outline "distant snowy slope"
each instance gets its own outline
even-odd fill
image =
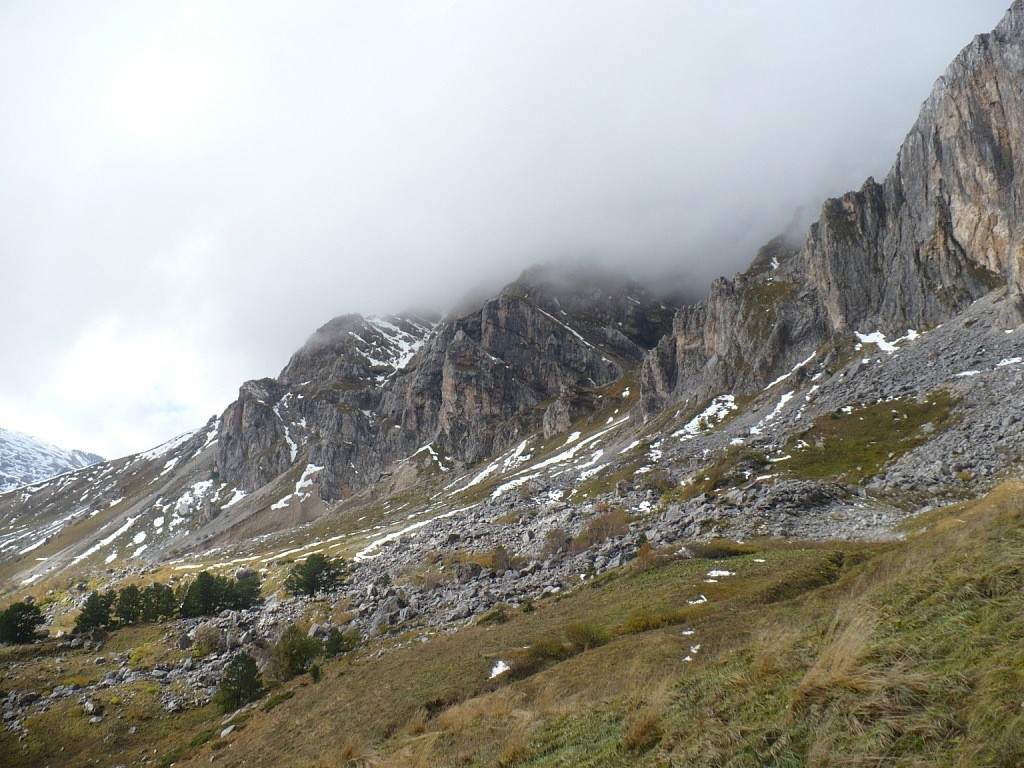
[[[76,450],[69,451],[55,447],[30,436],[0,428],[0,494],[14,488],[43,480],[59,474],[90,465],[102,460],[100,456]]]

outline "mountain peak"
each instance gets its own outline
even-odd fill
[[[62,473],[87,466],[103,460],[101,456],[77,450],[66,450],[49,444],[31,436],[18,432],[0,428],[0,493],[25,485],[41,481]]]
[[[1015,0],[993,32],[993,36],[1002,41],[1007,42],[1014,40],[1024,40],[1024,0]]]

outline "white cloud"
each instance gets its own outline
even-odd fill
[[[113,458],[132,448],[148,447],[156,435],[168,436],[180,431],[182,423],[197,426],[224,405],[208,385],[207,359],[202,356],[196,342],[163,328],[131,329],[118,320],[108,319],[84,328],[71,348],[43,372],[36,388],[23,398],[0,400],[0,421],[20,431],[29,432],[61,446],[92,450]]]
[[[65,444],[115,453],[141,449],[193,426],[231,400],[242,379],[275,374],[311,331],[339,312],[392,312],[416,303],[450,306],[471,287],[508,280],[528,264],[584,255],[654,275],[671,268],[690,275],[698,287],[746,264],[756,246],[786,226],[796,208],[885,174],[933,81],[975,33],[993,28],[1009,0],[751,0],[741,3],[665,0],[634,3],[550,2],[267,2],[231,0],[116,3],[110,0],[7,4],[0,11],[0,297],[0,424]]]

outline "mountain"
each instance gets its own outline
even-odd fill
[[[434,515],[479,485],[552,482],[581,499],[580,483],[661,469],[673,483],[693,483],[703,463],[744,446],[770,454],[799,440],[827,410],[868,407],[871,398],[902,402],[941,391],[956,406],[947,426],[903,457],[902,447],[864,480],[881,488],[902,463],[968,467],[975,493],[1012,464],[1013,417],[1000,426],[1011,443],[964,460],[943,445],[974,439],[1003,409],[981,408],[985,393],[1012,392],[1016,343],[1011,333],[1022,320],[1018,194],[1022,182],[1019,65],[1023,21],[1016,3],[993,33],[974,38],[937,82],[886,179],[822,204],[820,216],[802,238],[790,232],[767,244],[744,273],[714,282],[706,299],[693,305],[662,297],[621,275],[535,267],[479,305],[445,318],[405,314],[383,317],[340,316],[317,330],[276,377],[247,382],[219,418],[159,448],[0,497],[0,517],[18,522],[0,543],[0,561],[32,565],[22,578],[39,578],[99,557],[111,563],[193,555],[262,537],[294,536],[295,527],[348,528],[348,517],[402,495],[409,518]],[[44,538],[53,549],[42,567],[15,554]],[[818,483],[821,478],[781,477],[750,495],[769,497],[793,481]],[[881,495],[871,501],[880,510],[906,509],[908,501]],[[562,467],[571,435],[585,435]],[[726,436],[726,425],[745,425],[749,433]],[[926,355],[911,374],[899,364]],[[399,522],[392,511],[380,521],[385,530]],[[118,545],[117,538],[139,538],[138,546]],[[615,455],[610,443],[634,446]],[[977,369],[979,376],[949,379]]]
[[[985,392],[1011,395],[1017,369],[1014,329],[1021,321],[1018,195],[1021,178],[1020,72],[1021,14],[1016,3],[993,33],[975,37],[935,85],[885,180],[824,203],[818,219],[802,237],[791,231],[766,245],[743,274],[713,282],[707,298],[693,305],[662,297],[623,276],[535,267],[479,305],[445,318],[405,314],[386,317],[340,316],[323,325],[293,356],[278,377],[246,382],[221,417],[159,448],[0,497],[0,516],[17,522],[0,543],[0,561],[28,580],[93,561],[152,562],[284,537],[317,537],[295,531],[351,532],[353,519],[376,517],[385,533],[402,522],[392,499],[402,497],[406,520],[437,516],[484,487],[554,484],[568,497],[589,498],[601,479],[627,479],[659,469],[675,484],[694,485],[703,465],[724,461],[750,481],[765,474],[737,453],[774,453],[799,441],[828,410],[862,408],[877,400],[925,399],[941,389],[953,412],[944,428],[908,451],[902,445],[862,480],[882,490],[906,463],[925,473],[972,475],[963,492],[982,492],[1013,464],[1014,420],[1000,408],[984,408]],[[744,490],[754,506],[802,481],[839,505],[852,499],[842,471],[827,479],[783,472]],[[974,457],[963,458],[956,447],[998,427],[1010,442],[998,450],[982,440]],[[911,501],[885,492],[864,502],[884,514],[907,514]],[[47,560],[31,562],[16,554],[46,538]],[[901,365],[906,358],[921,359],[912,372]]]
[[[927,99],[890,172],[881,184],[869,178],[859,191],[826,201],[802,245],[782,249],[771,270],[762,265],[733,279],[714,282],[708,300],[679,314],[672,336],[663,340],[645,365],[643,383],[649,410],[655,411],[667,401],[699,397],[727,389],[753,391],[812,352],[856,332],[902,335],[907,329],[935,328],[964,310],[970,303],[999,287],[1007,293],[1000,322],[1010,329],[1022,319],[1021,290],[1024,282],[1019,191],[1024,172],[1021,155],[1020,43],[1024,18],[1015,4],[992,34],[977,36],[955,59]]]
[[[806,233],[786,233],[763,246],[745,272],[713,282],[705,299],[690,304],[617,274],[535,267],[487,299],[446,317],[342,315],[317,330],[276,377],[247,382],[219,417],[150,451],[81,469],[0,495],[0,579],[7,593],[43,596],[51,631],[68,630],[89,589],[159,579],[178,584],[200,571],[259,573],[267,604],[207,619],[224,652],[190,652],[201,622],[190,618],[120,632],[114,660],[78,655],[86,692],[69,685],[7,706],[29,765],[55,762],[46,715],[76,713],[76,699],[150,691],[136,742],[100,717],[93,725],[120,745],[158,744],[165,761],[373,764],[378,749],[397,765],[701,764],[790,765],[877,764],[1019,765],[1019,687],[1004,670],[1019,668],[1020,486],[1024,463],[1024,322],[1020,197],[1024,173],[1024,0],[1016,1],[994,32],[974,38],[939,79],[885,179],[825,203]],[[242,711],[237,734],[204,710],[231,654],[245,648],[273,675],[272,646],[293,624],[314,639],[342,627],[363,637],[363,651],[329,666],[316,686],[284,682],[262,706]],[[345,586],[313,598],[288,596],[280,589],[291,566],[315,553],[346,557]],[[208,730],[175,742],[173,725],[190,718]],[[32,675],[52,675],[45,656]]]
[[[68,451],[61,449],[24,434],[0,428],[0,493],[25,485],[44,480],[57,475],[103,461],[101,456],[77,450]]]

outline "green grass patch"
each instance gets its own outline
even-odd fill
[[[793,457],[774,466],[799,478],[814,480],[835,479],[854,484],[862,483],[879,472],[884,466],[925,442],[934,433],[944,430],[952,421],[956,399],[943,389],[931,393],[924,401],[902,400],[850,407],[848,411],[841,410],[819,418],[811,428],[790,439],[783,451]]]

